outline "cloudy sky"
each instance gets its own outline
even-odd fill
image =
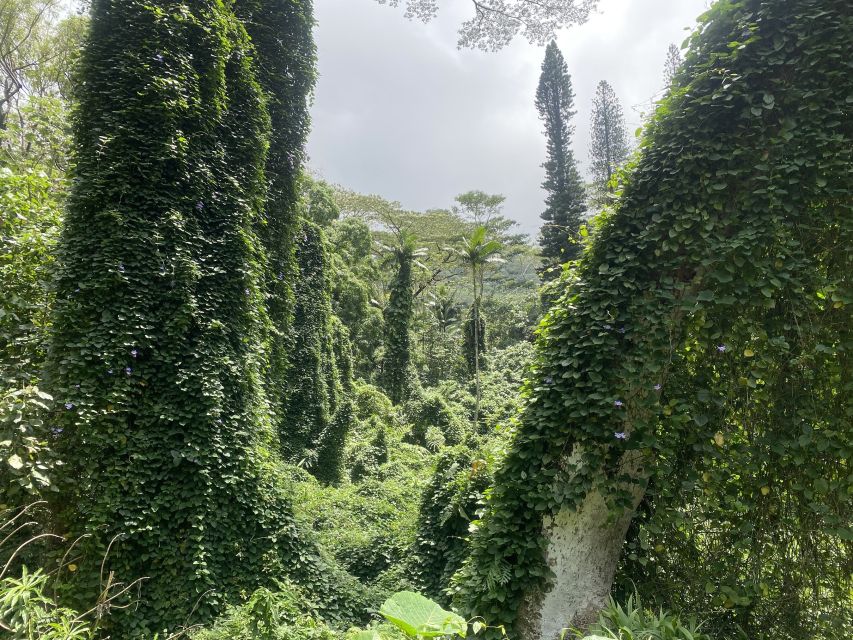
[[[438,20],[426,25],[405,20],[402,10],[379,5],[373,0],[315,0],[320,77],[313,108],[313,129],[308,146],[311,168],[325,179],[363,193],[377,194],[415,210],[449,207],[457,194],[474,189],[506,195],[505,213],[535,237],[544,195],[541,189],[545,142],[533,101],[544,50],[521,41],[496,54],[456,49],[456,28],[471,13],[469,0],[443,0]],[[612,84],[622,103],[631,135],[641,122],[641,114],[663,87],[662,70],[669,43],[681,44],[698,16],[707,8],[708,0],[601,0],[598,11],[588,23],[563,31],[557,39],[572,77],[576,105],[574,149],[583,171],[587,171],[591,103],[597,82],[603,78]]]

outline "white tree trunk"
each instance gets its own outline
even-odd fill
[[[553,517],[546,517],[543,523],[543,530],[548,543],[545,561],[556,576],[547,592],[528,593],[519,613],[523,640],[557,640],[564,629],[585,629],[597,620],[599,612],[607,603],[629,525],[645,491],[641,484],[632,489],[633,508],[613,520],[609,520],[609,510],[600,493],[591,492],[576,511],[564,507]]]

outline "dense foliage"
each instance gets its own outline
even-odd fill
[[[90,534],[74,587],[79,596],[99,589],[101,559],[110,547],[105,567],[126,582],[145,577],[140,605],[112,618],[117,633],[129,638],[187,623],[191,610],[202,620],[244,591],[284,573],[301,576],[308,589],[329,584],[310,544],[301,540],[276,473],[271,426],[263,384],[265,319],[263,271],[267,254],[255,231],[265,196],[264,166],[270,122],[252,64],[248,36],[229,9],[214,0],[175,4],[170,10],[140,2],[101,1],[93,4],[91,32],[82,61],[75,122],[76,166],[58,256],[50,386],[62,412],[55,418],[69,472],[59,507],[62,531]]]
[[[29,640],[153,639],[374,640],[465,635],[523,636],[524,609],[551,587],[546,518],[594,498],[619,525],[600,533],[615,539],[613,598],[605,607],[609,575],[595,611],[565,637],[839,640],[853,624],[851,502],[851,216],[851,16],[842,0],[722,0],[704,17],[682,60],[672,47],[667,62],[668,95],[657,105],[632,165],[611,143],[620,126],[614,91],[600,98],[604,212],[580,225],[585,198],[571,150],[572,89],[566,63],[553,43],[547,48],[537,98],[548,138],[544,246],[535,248],[502,213],[504,196],[471,190],[443,208],[419,211],[329,184],[302,169],[315,58],[311,0],[95,0],[90,17],[58,11],[59,0],[0,0],[0,582],[0,633]],[[493,48],[518,32],[539,40],[559,22],[583,20],[595,3],[477,2],[479,21],[462,27],[464,43]],[[409,1],[412,14],[425,18],[440,2]],[[528,26],[502,20],[496,11],[522,11]],[[555,276],[538,292],[543,257]]]
[[[348,335],[332,313],[329,251],[322,230],[313,223],[303,220],[297,225],[296,258],[298,269],[295,287],[295,311],[289,345],[289,360],[284,384],[287,394],[278,431],[281,448],[286,457],[333,482],[340,479],[343,444],[351,419],[346,416],[352,412],[345,394],[352,383]]]
[[[313,88],[315,76],[315,47],[312,34],[313,16],[311,0],[236,0],[233,8],[250,36],[258,81],[265,94],[265,106],[270,118],[270,125],[264,169],[266,184],[263,212],[254,219],[254,228],[266,253],[261,273],[267,319],[265,390],[279,430],[287,429],[286,418],[287,387],[291,324],[294,308],[294,281],[299,280],[294,253],[294,237],[298,237],[298,181],[303,159],[303,148],[310,125],[307,97]]]
[[[842,54],[851,44],[851,17],[843,2],[810,0],[774,4],[756,1],[716,4],[692,39],[684,69],[648,127],[637,164],[614,211],[603,223],[577,274],[565,277],[565,294],[550,311],[540,331],[536,362],[526,387],[527,404],[519,431],[496,477],[487,512],[472,543],[472,555],[455,583],[461,605],[493,622],[513,623],[522,597],[547,585],[549,570],[543,561],[542,518],[600,491],[614,512],[630,507],[633,490],[647,486],[648,517],[641,518],[630,561],[648,567],[643,592],[690,609],[710,611],[727,634],[738,625],[751,637],[802,638],[816,632],[832,638],[850,626],[850,406],[850,310],[851,172],[850,66]],[[631,563],[624,574],[626,582],[641,575]]]
[[[413,312],[413,262],[416,249],[414,237],[404,233],[400,238],[397,246],[393,248],[392,252],[395,275],[390,287],[390,295],[383,313],[384,319],[384,354],[381,379],[383,388],[394,403],[401,403],[410,391],[411,335],[410,336]]]

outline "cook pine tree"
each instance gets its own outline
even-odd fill
[[[621,105],[612,87],[607,82],[602,80],[598,84],[593,101],[590,153],[591,167],[597,197],[600,198],[613,191],[611,180],[616,171],[626,160],[629,152],[624,115]]]
[[[586,200],[584,188],[571,147],[573,128],[571,121],[574,115],[574,95],[566,62],[556,44],[553,40],[547,47],[535,101],[547,140],[547,159],[543,165],[546,175],[543,187],[547,194],[540,240],[544,265],[542,271],[543,278],[550,279],[557,270],[553,268],[577,257],[580,252],[580,245],[577,240],[580,227],[586,207]]]

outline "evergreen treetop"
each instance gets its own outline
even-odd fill
[[[574,95],[566,63],[556,43],[552,41],[547,47],[537,90],[535,102],[540,118],[544,122],[547,141],[547,159],[543,166],[547,175],[542,186],[547,193],[545,210],[541,215],[544,222],[541,234],[543,260],[547,268],[572,259],[579,253],[579,245],[573,240],[578,232],[585,207],[584,189],[571,147],[571,136],[574,130],[570,120],[574,115]]]
[[[621,105],[611,85],[603,80],[598,84],[593,103],[590,152],[591,166],[595,187],[600,195],[609,190],[608,184],[619,166],[627,159],[629,151],[624,116]]]

